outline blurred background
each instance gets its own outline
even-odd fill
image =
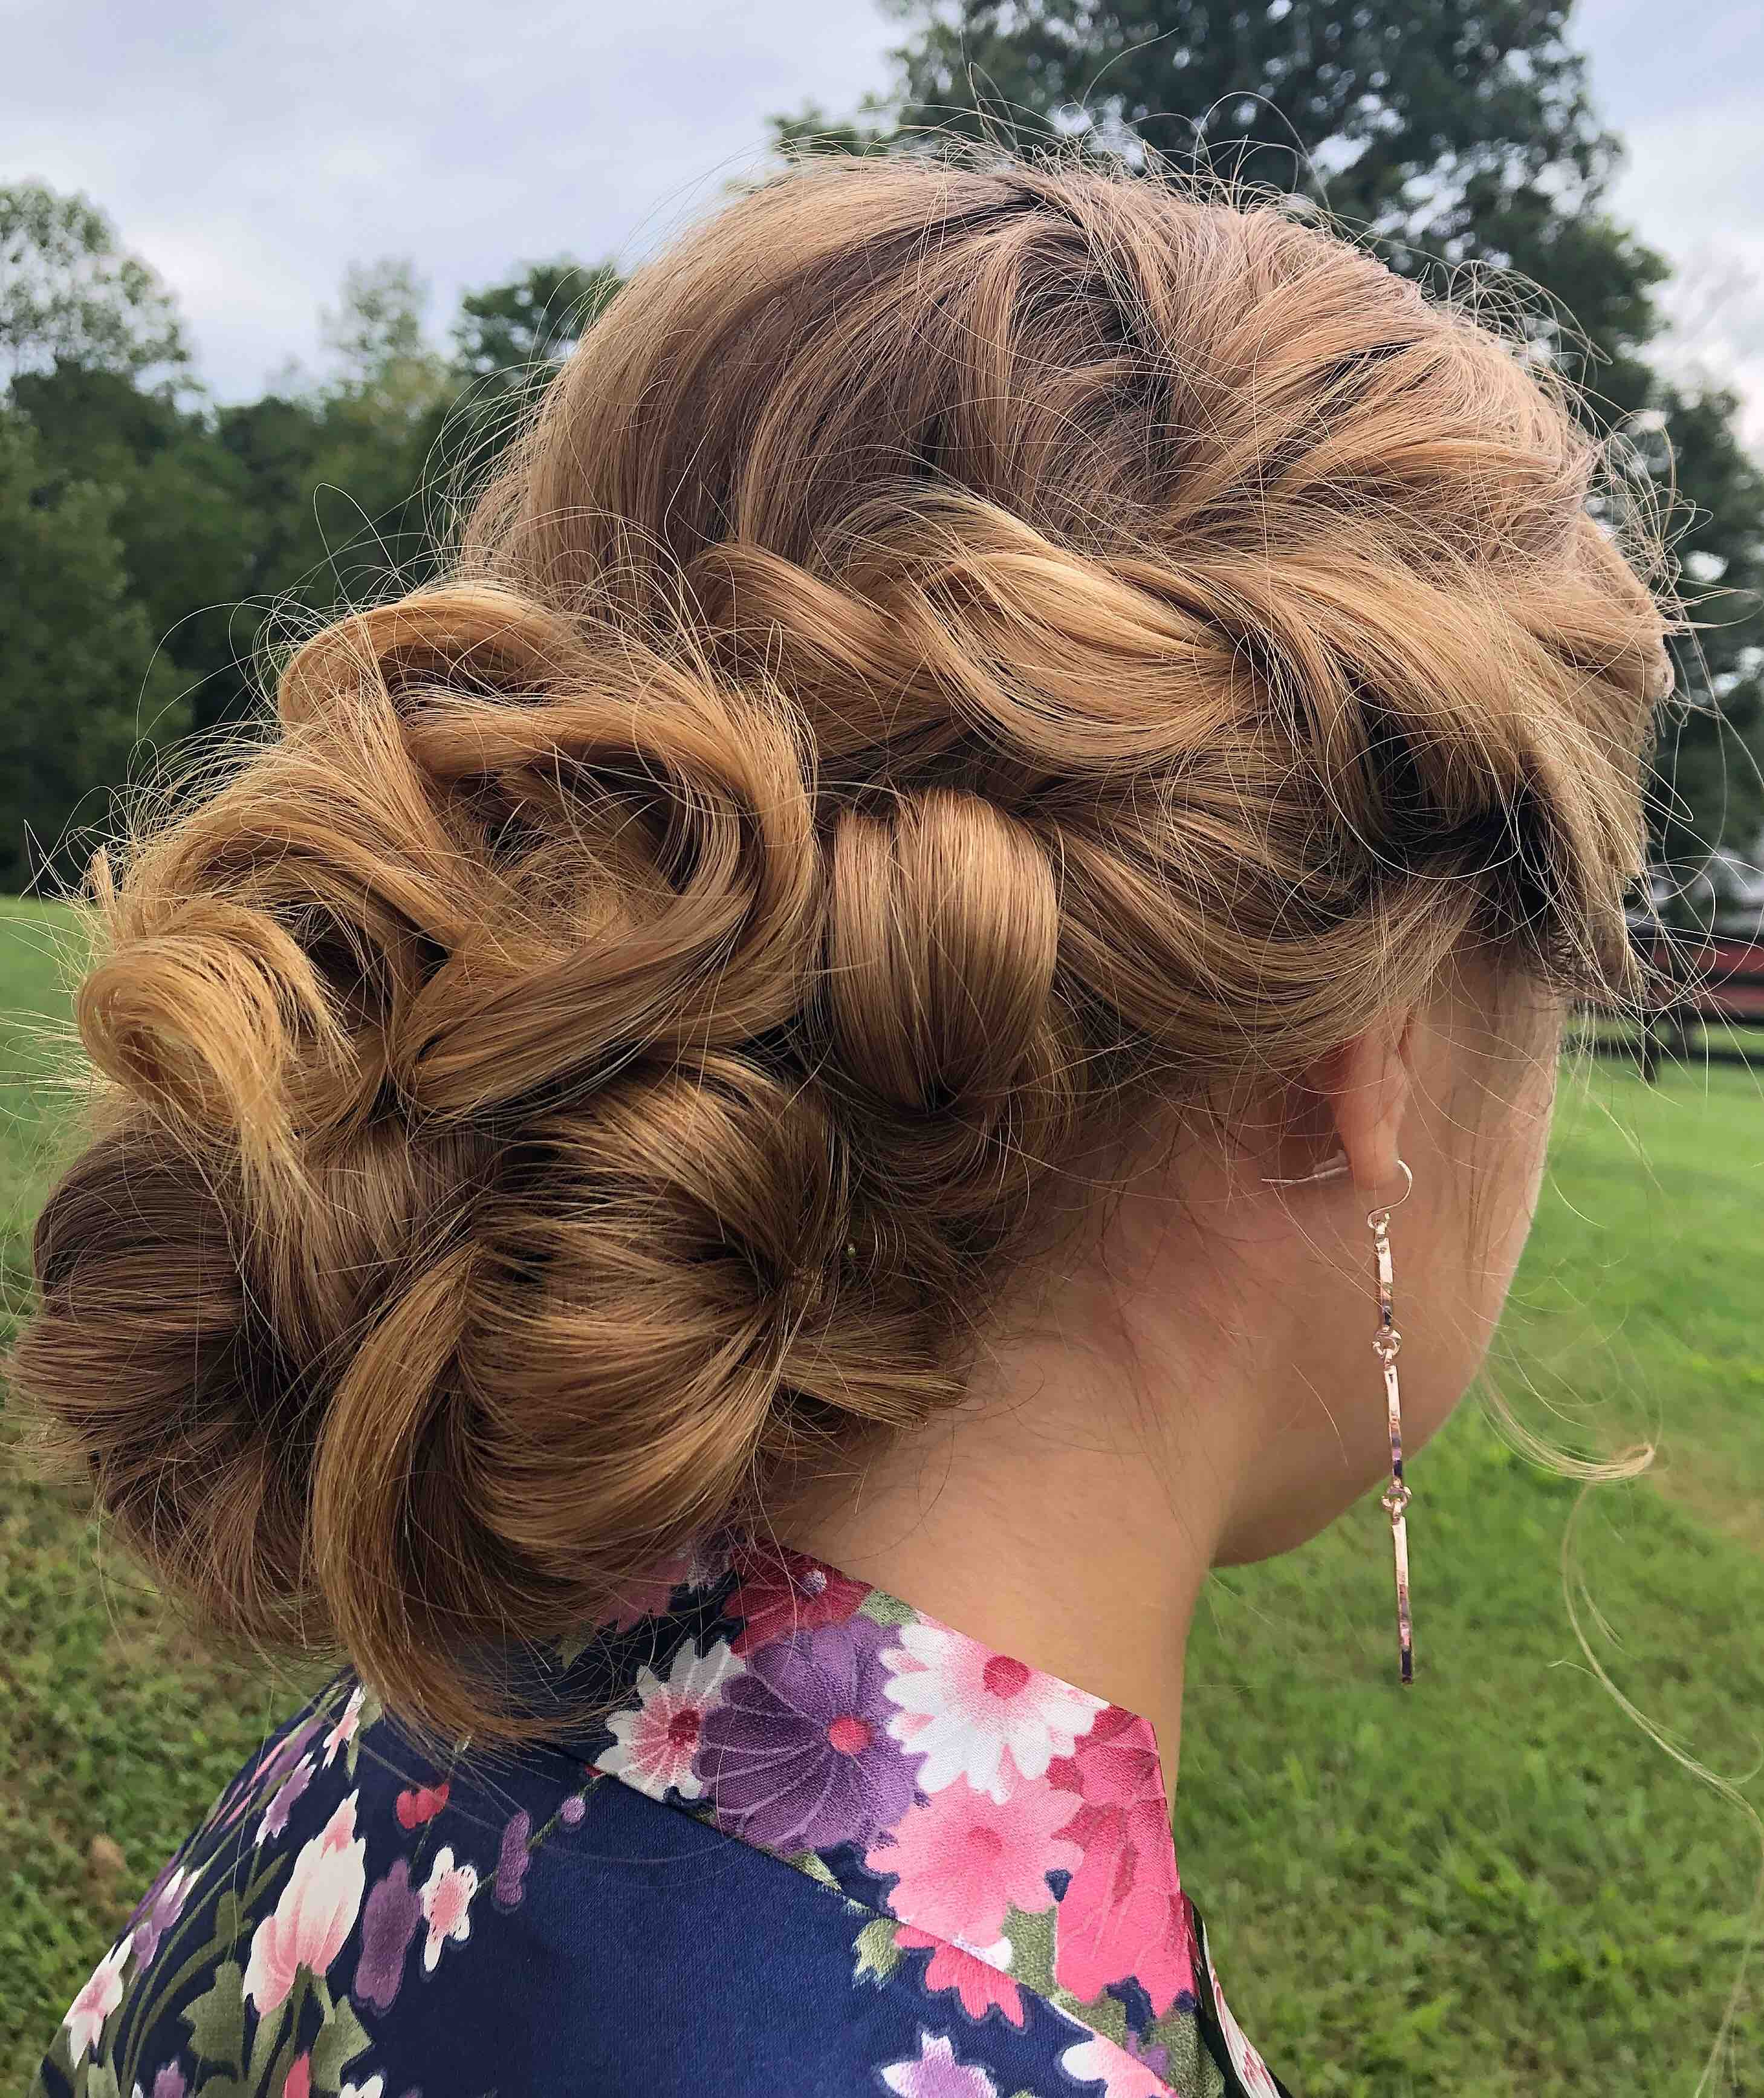
[[[1309,195],[1404,271],[1486,310],[1579,386],[1624,502],[1659,511],[1691,616],[1652,796],[1656,926],[1636,921],[1680,985],[1646,1030],[1587,1016],[1551,1167],[1495,1372],[1527,1424],[1586,1457],[1655,1442],[1653,1472],[1588,1501],[1469,1408],[1415,1468],[1420,1683],[1399,1706],[1387,1679],[1387,1545],[1375,1511],[1278,1565],[1218,1576],[1196,1643],[1177,1814],[1178,1849],[1244,2024],[1304,2097],[1692,2091],[1764,2094],[1764,2012],[1743,1955],[1756,1920],[1764,1581],[1764,25],[1748,0],[710,0],[682,9],[311,0],[301,8],[11,0],[0,104],[0,1218],[7,1311],[23,1301],[30,1221],[64,1134],[59,1038],[77,938],[62,895],[134,787],[178,779],[261,706],[261,665],[328,612],[424,579],[449,524],[549,372],[634,264],[791,150],[923,151],[928,128],[1170,161]],[[90,1526],[76,1499],[34,1478],[14,1423],[0,1478],[0,2082],[16,2088],[140,1890],[298,1685],[202,1650]],[[1621,1711],[1601,1673],[1665,1732],[1664,1745]]]

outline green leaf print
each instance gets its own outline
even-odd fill
[[[283,2078],[271,2069],[267,2084],[265,2078],[285,2023],[289,2029],[286,2052],[291,2062],[301,2009],[309,1984],[309,1969],[299,1966],[290,1995],[271,2012],[260,2012],[252,2043],[250,2056],[244,2071],[245,2080],[255,2089],[261,2088],[271,2094],[279,2094]]]
[[[244,1970],[236,1962],[226,1961],[216,1968],[211,1987],[191,2003],[180,2015],[191,2033],[191,2049],[198,2059],[224,2065],[238,2074],[242,2068],[244,2043]]]
[[[880,1590],[872,1590],[858,1605],[855,1614],[889,1627],[915,1622],[918,1614],[909,1605]]]
[[[345,1994],[329,2008],[310,2050],[311,2085],[315,2092],[334,2095],[340,2090],[344,2069],[369,2048],[371,2040]]]
[[[1012,1950],[1008,1971],[1014,1980],[1042,1995],[1051,1994],[1054,1988],[1056,1908],[1051,1903],[1047,1909],[1031,1914],[1011,1905],[1007,1908],[1002,1932]]]
[[[818,1852],[809,1850],[793,1854],[788,1861],[792,1866],[829,1890],[843,1894],[843,1890],[836,1876]]]
[[[871,1980],[878,1987],[893,1974],[902,1957],[895,1942],[897,1924],[892,1919],[878,1917],[858,1933],[856,1940],[857,1959],[853,1982]]]
[[[1068,2012],[1075,2021],[1125,2048],[1129,2039],[1126,2009],[1117,1999],[1105,1994],[1086,2004],[1068,1989],[1056,1986],[1047,1991],[1048,1998],[1056,2007]]]

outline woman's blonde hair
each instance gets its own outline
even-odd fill
[[[346,1651],[393,1705],[447,1732],[530,1730],[494,1657],[603,1618],[632,1576],[713,1525],[755,1519],[783,1473],[874,1430],[906,1430],[960,1394],[970,1320],[1030,1242],[1062,1170],[1154,1099],[1179,1107],[1242,1075],[1291,1076],[1429,985],[1469,941],[1560,987],[1621,994],[1632,979],[1623,898],[1640,867],[1650,708],[1665,679],[1661,612],[1588,507],[1599,449],[1519,349],[1277,202],[1231,202],[1074,165],[954,158],[811,163],[735,203],[636,275],[592,327],[468,520],[446,582],[331,625],[285,665],[275,730],[211,794],[94,867],[101,948],[77,994],[77,1025],[101,1081],[88,1143],[47,1200],[34,1240],[40,1303],[16,1341],[10,1374],[83,1463],[129,1541],[222,1628]]]

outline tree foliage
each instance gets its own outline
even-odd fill
[[[454,331],[456,366],[461,373],[499,387],[527,388],[534,375],[546,376],[572,349],[585,330],[619,287],[621,279],[610,264],[585,267],[568,257],[529,265],[510,282],[464,295]]]
[[[188,363],[188,352],[173,303],[155,274],[143,261],[121,249],[108,218],[83,195],[60,195],[39,182],[0,187],[0,356],[8,376],[59,363],[72,363],[139,376],[157,367],[175,370]]]
[[[0,405],[0,606],[6,608],[0,659],[0,886],[20,891],[46,872],[65,878],[80,862],[72,832],[108,815],[108,790],[121,787],[157,744],[171,741],[186,723],[173,671],[155,652],[153,626],[145,607],[133,596],[118,525],[119,493],[112,487],[59,473],[30,422],[14,408]]]
[[[120,248],[109,220],[86,201],[29,185],[0,192],[0,353],[10,377],[0,400],[0,887],[26,885],[74,819],[102,820],[111,790],[186,726],[204,732],[246,718],[261,704],[265,654],[336,611],[427,579],[446,538],[454,503],[488,467],[536,390],[619,283],[616,272],[558,258],[467,295],[444,349],[428,335],[428,290],[408,262],[394,257],[350,266],[321,323],[327,366],[318,376],[292,370],[260,399],[218,405],[191,380],[176,310],[146,266]],[[80,871],[72,832],[52,863],[56,878]]]

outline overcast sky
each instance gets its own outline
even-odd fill
[[[836,114],[889,79],[884,53],[900,33],[871,0],[688,0],[683,7],[605,0],[0,0],[9,65],[0,88],[0,181],[34,177],[93,195],[177,292],[208,381],[226,397],[249,396],[291,357],[318,361],[318,317],[348,260],[408,255],[432,285],[437,330],[463,288],[507,278],[515,262],[560,253],[631,261],[715,200],[724,182],[761,159],[768,115],[814,99]],[[1682,303],[1699,352],[1746,387],[1750,433],[1764,445],[1764,18],[1753,0],[1582,0],[1575,17],[1602,110],[1631,148],[1617,208],[1687,272]]]

